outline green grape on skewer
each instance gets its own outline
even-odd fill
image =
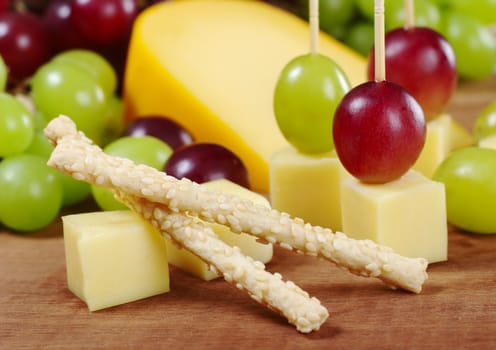
[[[283,69],[277,81],[274,93],[273,106],[276,119],[280,130],[287,141],[302,153],[315,154],[331,151],[334,147],[332,136],[332,128],[334,112],[340,100],[350,88],[350,83],[340,67],[330,58],[318,53],[318,43],[317,38],[319,29],[318,22],[318,1],[311,0],[309,15],[311,36],[310,53],[299,56],[290,61]]]

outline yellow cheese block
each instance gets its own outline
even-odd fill
[[[423,149],[413,168],[431,179],[435,171],[440,164],[452,150],[472,144],[472,139],[469,132],[461,126],[448,114],[443,114],[427,123],[426,137],[426,141]]]
[[[118,305],[164,293],[169,291],[169,276],[167,250],[163,237],[150,225],[144,221],[136,214],[130,211],[109,211],[69,215],[62,217],[63,223],[64,239],[68,288],[88,305],[89,310],[93,311]]]
[[[224,225],[207,223],[223,241],[232,246],[238,246],[244,254],[264,263],[268,262],[272,259],[273,253],[273,246],[269,243],[262,243],[257,241],[256,237],[243,233],[234,233]],[[199,258],[187,250],[179,248],[166,238],[169,257],[169,263],[192,275],[196,276],[204,280],[208,281],[218,277],[218,274],[210,270],[208,265]],[[261,195],[251,191],[230,181],[222,179],[202,184],[211,189],[239,196],[261,205],[270,206],[268,200]]]
[[[312,224],[330,228],[337,231],[342,229],[341,220],[341,192],[340,188],[342,180],[351,176],[341,164],[335,152],[311,156],[302,154],[290,146],[278,152],[270,160],[270,201],[273,208],[286,212],[294,216],[299,217]]]
[[[411,257],[424,257],[431,263],[447,260],[447,223],[444,185],[429,179],[414,170],[410,170],[401,178],[392,182],[378,185],[364,184],[353,178],[349,178],[342,183],[342,195],[343,232],[353,238],[360,239],[370,239],[380,244],[388,246],[400,254]]]
[[[287,145],[276,123],[272,105],[273,94],[278,76],[286,64],[295,57],[309,52],[309,25],[303,20],[275,7],[260,1],[230,1],[191,1],[165,2],[151,7],[143,12],[135,23],[129,49],[124,82],[124,100],[127,119],[148,114],[162,114],[177,120],[193,133],[197,140],[220,143],[236,153],[248,167],[253,189],[267,193],[269,186],[269,160],[273,153]],[[321,53],[330,57],[340,65],[354,86],[366,79],[366,63],[365,59],[327,35],[322,33],[319,41]]]

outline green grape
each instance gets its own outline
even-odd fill
[[[341,68],[329,58],[319,54],[307,54],[295,58],[285,66],[278,79],[274,93],[274,111],[280,130],[289,143],[303,153],[322,153],[332,150],[334,146],[332,135],[332,128],[334,112],[343,96],[349,91],[350,85]]]
[[[105,188],[96,186],[97,185],[91,185],[91,193],[95,201],[100,208],[105,211],[109,211],[124,210],[129,209],[127,206],[115,199],[113,193],[109,190]]]
[[[439,30],[441,21],[441,16],[438,7],[430,1],[426,0],[414,0],[414,20],[415,26],[433,28],[431,29]],[[405,12],[405,0],[385,0],[385,29],[388,31],[392,29],[405,26],[406,19]]]
[[[443,10],[447,9],[451,9],[453,4],[454,0],[433,0],[432,3],[433,3],[439,7],[439,8]],[[463,0],[461,1],[465,1],[467,0]]]
[[[496,150],[486,148],[468,147],[454,151],[443,161],[434,174],[433,179],[444,183],[446,191],[447,218],[450,223],[464,230],[479,233],[496,233],[496,217],[493,212],[496,207],[496,181],[493,180],[496,173]]]
[[[57,173],[58,177],[63,189],[62,207],[69,207],[79,203],[91,196],[91,185],[86,182],[77,180],[70,176],[66,175],[62,173]]]
[[[474,123],[473,134],[475,141],[478,141],[487,136],[496,134],[496,100],[488,105],[478,114]]]
[[[4,159],[0,164],[0,187],[2,191],[0,198],[0,221],[6,226],[11,229],[19,231],[32,231],[40,229],[52,222],[57,216],[60,210],[62,202],[62,188],[57,176],[55,170],[47,166],[44,159],[35,155],[25,154],[21,154]]]
[[[496,42],[491,34],[489,29],[476,19],[460,13],[451,12],[444,15],[441,29],[441,33],[445,36],[452,46],[456,54],[458,72],[460,77],[470,79],[483,79],[491,76],[496,65]]]
[[[374,27],[373,23],[369,22],[362,21],[354,24],[349,29],[343,41],[350,47],[362,55],[366,57],[368,56],[372,47],[374,43]]]
[[[167,144],[156,138],[151,136],[135,137],[127,136],[118,139],[109,144],[104,148],[104,152],[111,155],[128,158],[138,164],[145,164],[158,170],[162,170],[167,160],[172,153],[172,149]],[[126,209],[126,206],[116,200],[113,196],[112,192],[105,188],[92,185],[91,189],[94,199],[101,209],[106,210],[119,210]]]
[[[45,128],[48,122],[40,111],[35,109],[34,107],[34,103],[29,95],[25,94],[16,94],[15,97],[18,100],[26,107],[30,114],[32,118],[35,130],[40,130]]]
[[[331,23],[335,23],[344,24],[349,23],[354,16],[355,12],[355,7],[353,1],[347,0],[319,0],[319,14],[320,18],[319,21],[324,28],[328,25],[334,25]]]
[[[80,49],[74,49],[72,50],[64,51],[53,58],[53,62],[66,62],[77,66],[87,71],[102,88],[109,97],[115,94],[117,83],[117,75],[110,63],[102,56],[93,51]]]
[[[347,25],[354,16],[355,10],[353,1],[347,0],[319,0],[319,25],[322,30],[339,39],[343,38],[346,32]],[[307,9],[308,7],[308,0],[304,2]]]
[[[32,95],[33,100],[36,106],[46,119],[50,120],[60,114],[64,114],[73,119],[79,129],[83,131],[89,138],[93,139],[96,143],[100,143],[103,132],[104,124],[104,117],[108,102],[108,98],[102,88],[87,71],[67,62],[57,62],[53,61],[44,65],[37,70],[31,81]]]
[[[441,23],[441,17],[439,9],[433,1],[425,0],[414,0],[414,18],[416,26],[426,26],[438,30]],[[403,27],[405,24],[405,0],[385,0],[384,4],[385,10],[385,29],[389,31],[394,28]],[[372,22],[374,18],[374,0],[355,0],[355,3],[361,15]]]
[[[122,134],[124,127],[124,105],[122,100],[119,96],[114,95],[110,100],[108,104],[106,112],[104,118],[105,119],[104,136],[102,143],[104,145],[106,145],[118,138]]]
[[[27,108],[19,101],[15,97],[4,92],[0,92],[0,158],[22,153],[30,144],[34,133],[34,125],[33,120]]]
[[[69,176],[59,172],[55,172],[62,186],[63,193],[62,206],[67,207],[79,203],[90,196],[91,192],[91,188],[89,184],[85,182],[77,180]],[[37,130],[34,135],[33,140],[29,147],[25,151],[24,153],[36,155],[42,158],[46,163],[54,148],[45,136],[42,130]]]
[[[7,85],[8,75],[7,68],[3,59],[1,55],[0,56],[0,91],[4,91]]]
[[[348,29],[346,25],[334,25],[322,30],[324,31],[331,36],[336,39],[340,41],[343,41],[346,35]]]
[[[44,116],[40,111],[36,110],[32,115],[35,127],[35,129],[40,130],[42,130],[47,126],[48,122],[46,118]]]
[[[474,1],[460,0],[450,0],[451,8],[455,11],[477,19],[483,23],[483,24],[490,25],[496,24],[496,0],[478,0]]]
[[[361,16],[368,20],[373,21],[374,19],[374,1],[372,0],[354,0],[355,6],[360,14],[361,14]]]
[[[31,142],[24,152],[29,154],[36,155],[42,158],[47,161],[54,148],[54,147],[48,140],[44,134],[43,130],[40,129],[35,131]]]

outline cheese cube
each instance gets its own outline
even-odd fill
[[[257,241],[256,237],[243,233],[234,233],[227,227],[223,225],[207,223],[219,237],[223,241],[232,246],[238,246],[242,252],[256,260],[266,263],[272,259],[273,253],[273,246],[269,243],[262,243]],[[178,247],[166,238],[169,257],[169,263],[192,275],[196,276],[206,281],[219,277],[218,274],[210,270],[208,265],[199,258],[187,250]],[[210,189],[220,191],[225,193],[237,195],[245,199],[251,200],[255,203],[269,207],[269,203],[267,199],[261,195],[251,191],[228,180],[222,179],[202,184]]]
[[[426,141],[423,149],[413,168],[431,179],[435,171],[440,164],[447,156],[454,149],[470,145],[473,142],[469,132],[453,120],[449,114],[443,114],[427,123],[426,137]]]
[[[343,231],[352,238],[361,239],[371,239],[377,243],[390,247],[399,254],[410,257],[424,257],[431,263],[447,260],[447,223],[444,185],[429,179],[414,170],[411,170],[400,179],[384,184],[365,184],[353,178],[346,179],[342,185],[342,199]]]
[[[269,160],[272,154],[288,144],[279,131],[273,112],[272,99],[278,76],[288,62],[297,56],[307,54],[309,49],[309,31],[307,22],[285,11],[260,1],[175,1],[165,2],[149,8],[140,15],[134,25],[129,50],[124,81],[124,100],[127,119],[150,114],[161,114],[176,120],[190,130],[198,141],[220,143],[238,155],[248,168],[252,185],[255,190],[267,193],[269,188]],[[339,64],[354,86],[366,80],[366,60],[328,35],[321,33],[319,40],[319,52],[330,57]]]
[[[342,165],[334,152],[317,155],[308,155],[302,154],[292,147],[288,147],[274,154],[270,162],[270,201],[273,208],[286,212],[293,216],[298,217],[312,224],[330,228],[334,230],[341,230],[341,181],[345,178],[350,177]]]
[[[462,125],[453,119],[454,118],[449,117],[451,126],[450,129],[450,152],[457,149],[464,147],[470,146],[474,144],[474,140],[472,135],[470,131],[468,130]]]
[[[496,135],[490,135],[483,138],[478,141],[478,146],[480,147],[487,148],[496,149]]]
[[[164,239],[153,227],[131,211],[110,211],[69,215],[62,217],[63,223],[68,288],[76,295],[86,303],[90,311],[102,309],[164,293],[169,291],[169,276],[167,250]]]

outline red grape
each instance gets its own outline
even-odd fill
[[[16,83],[30,77],[35,71],[35,70],[49,59],[51,53],[47,38],[40,20],[33,15],[26,13],[8,12],[0,13],[0,53],[9,69],[9,81]]]
[[[195,143],[176,149],[166,163],[164,169],[166,173],[179,179],[184,177],[189,179],[198,183],[202,183],[219,179],[227,179],[231,181],[247,188],[250,188],[247,169],[241,160],[232,152],[221,145],[210,143]]]
[[[385,37],[385,55],[387,80],[403,87],[419,102],[423,109],[426,119],[430,120],[442,113],[447,106],[456,88],[457,82],[457,72],[454,52],[447,40],[434,30],[422,27],[413,28],[399,28],[387,33]],[[368,78],[372,80],[375,74],[374,51],[372,50],[369,57]]]
[[[43,14],[43,23],[47,32],[52,39],[51,42],[54,50],[57,52],[75,48],[90,48],[90,44],[88,40],[85,39],[80,31],[76,28],[71,19],[71,4],[66,0],[57,0],[50,3],[50,4]]]
[[[156,137],[169,145],[172,149],[176,149],[182,146],[193,143],[194,139],[192,135],[184,127],[173,120],[172,119],[157,115],[152,115],[148,116],[144,116],[133,120],[129,123],[123,133],[128,136],[143,136],[147,135]]]
[[[362,181],[369,183],[384,183],[398,178],[410,168],[419,156],[425,141],[426,126],[422,110],[417,101],[403,88],[393,83],[386,81],[372,81],[361,84],[353,89],[345,96],[336,110],[333,127],[333,135],[338,156],[344,167],[353,175]]]
[[[135,18],[138,12],[138,6],[136,0],[71,0],[72,20],[75,25],[83,34],[88,39],[95,43],[103,46],[124,40],[129,35]]]
[[[10,4],[11,1],[9,0],[0,0],[0,12],[4,12],[8,11]]]

